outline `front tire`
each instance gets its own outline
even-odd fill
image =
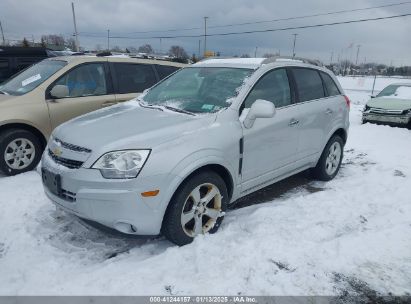
[[[12,129],[4,131],[0,135],[0,170],[3,171],[6,175],[10,176],[29,171],[35,168],[41,159],[42,147],[40,140],[35,135],[28,131],[20,129]]]
[[[212,171],[204,171],[194,175],[185,181],[178,189],[171,200],[165,214],[162,227],[162,234],[170,241],[180,246],[191,243],[198,234],[215,233],[218,229],[223,219],[223,216],[228,204],[228,197],[227,188],[224,181],[219,175]]]
[[[334,135],[328,142],[322,153],[322,154],[316,166],[312,171],[314,178],[324,181],[328,181],[334,178],[337,174],[340,168],[343,156],[344,142],[340,136]]]

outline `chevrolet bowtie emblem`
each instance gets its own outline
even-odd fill
[[[55,148],[54,148],[52,152],[53,152],[53,154],[57,156],[61,156],[62,154],[62,150],[57,147]]]

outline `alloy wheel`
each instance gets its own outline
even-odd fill
[[[193,189],[186,199],[181,215],[181,224],[184,231],[188,236],[193,237],[199,234],[203,234],[209,232],[215,225],[219,217],[223,215],[221,210],[222,204],[222,196],[218,188],[214,184],[208,183],[204,183]]]
[[[20,170],[24,169],[30,165],[33,161],[35,157],[35,153],[36,153],[34,144],[29,140],[25,138],[17,138],[10,142],[7,146],[4,153],[4,159],[7,165],[11,168],[16,170]]]
[[[339,142],[335,142],[330,146],[329,150],[328,155],[326,159],[325,168],[328,175],[333,175],[338,168],[340,162],[342,151],[342,150],[341,146]]]

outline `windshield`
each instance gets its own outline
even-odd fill
[[[411,99],[411,86],[397,85],[389,85],[380,92],[377,96],[378,97],[387,97],[392,98],[407,99]]]
[[[212,67],[184,68],[148,91],[146,95],[142,97],[143,101],[148,104],[175,108],[186,111],[197,113],[206,113],[215,112],[230,105],[229,99],[236,96],[240,87],[248,76],[254,71],[250,69],[234,68]]]
[[[41,84],[51,76],[67,64],[67,62],[59,60],[43,60],[18,74],[0,86],[0,91],[7,94],[12,95],[22,95],[27,93],[31,91]]]

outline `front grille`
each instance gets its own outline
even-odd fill
[[[76,169],[80,168],[83,164],[83,162],[81,161],[73,160],[60,157],[56,155],[49,149],[48,152],[49,155],[56,163],[71,169]]]
[[[404,111],[402,110],[389,110],[377,108],[370,108],[369,112],[375,114],[386,114],[395,115],[399,115],[403,114]]]
[[[79,152],[91,153],[92,151],[93,150],[83,147],[82,147],[68,143],[64,142],[57,138],[54,138],[54,141],[59,144],[63,147],[70,150],[74,151]]]

